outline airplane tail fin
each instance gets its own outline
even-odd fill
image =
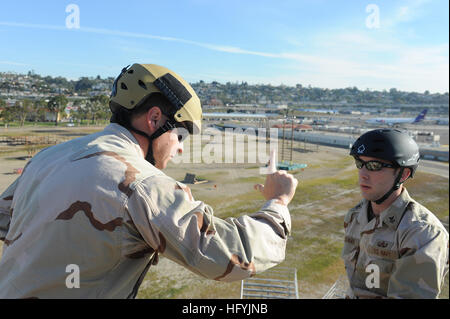
[[[420,122],[420,121],[424,120],[427,112],[427,109],[425,109],[415,118],[414,123]]]

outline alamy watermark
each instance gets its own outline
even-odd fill
[[[183,150],[182,154],[173,158],[172,161],[177,164],[185,163],[224,164],[240,164],[244,163],[261,164],[267,164],[269,160],[271,151],[278,149],[278,128],[263,129],[247,128],[224,128],[223,130],[211,128],[206,128],[202,134],[192,135],[183,143]],[[187,136],[189,135],[188,131],[182,128],[178,128],[176,132],[178,135]],[[266,167],[260,167],[260,174],[266,174]]]
[[[79,29],[80,27],[80,10],[78,5],[74,4],[70,4],[66,6],[65,11],[66,13],[70,13],[68,14],[65,21],[66,28],[71,29]]]
[[[74,264],[70,264],[66,266],[66,273],[70,273],[66,278],[65,283],[67,288],[71,289],[76,288],[80,288],[80,269],[78,265]]]
[[[366,13],[370,13],[367,17],[365,21],[366,27],[370,29],[379,28],[380,28],[380,11],[378,5],[374,4],[368,4],[366,7]]]
[[[366,278],[365,283],[367,288],[371,289],[374,288],[380,288],[380,270],[378,265],[374,264],[370,264],[366,267],[365,272],[370,273]]]

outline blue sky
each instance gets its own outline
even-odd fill
[[[356,87],[360,89],[381,90],[394,87],[400,90],[423,92],[449,92],[449,5],[447,0],[378,1],[345,0],[281,0],[237,1],[233,0],[111,1],[58,0],[36,1],[0,1],[0,71],[11,71],[25,73],[32,69],[39,74],[77,79],[82,76],[116,76],[123,66],[137,62],[160,64],[172,69],[190,81],[246,82],[254,84],[293,85],[299,83],[305,86],[328,88]],[[68,6],[75,4],[79,10],[79,15]],[[79,17],[79,28],[73,28],[78,24],[75,16]]]

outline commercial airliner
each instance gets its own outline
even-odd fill
[[[371,124],[383,124],[390,125],[405,124],[409,124],[418,123],[424,120],[428,109],[424,109],[416,118],[375,118],[367,120],[366,123]]]

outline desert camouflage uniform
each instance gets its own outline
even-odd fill
[[[347,213],[344,221],[345,235],[345,241],[342,255],[350,285],[347,297],[358,298],[438,298],[448,267],[449,253],[448,249],[449,237],[447,231],[439,220],[427,209],[412,199],[404,187],[401,194],[390,207],[368,222],[367,212],[369,201],[363,200]],[[376,283],[374,279],[376,272],[371,264],[378,266],[379,274],[379,288],[373,287]]]
[[[0,298],[118,298],[135,297],[140,284],[151,264],[156,264],[158,253],[184,266],[199,275],[220,281],[233,281],[243,279],[274,266],[284,260],[286,243],[291,224],[288,208],[273,200],[267,201],[259,211],[253,214],[224,220],[214,217],[212,208],[201,201],[194,200],[188,187],[167,176],[146,161],[136,140],[127,130],[116,124],[110,124],[104,131],[73,140],[41,151],[26,166],[22,175],[0,196],[0,238],[4,240],[3,255],[0,261]],[[65,280],[76,273],[66,266],[76,264],[80,272],[80,288],[67,288]]]

